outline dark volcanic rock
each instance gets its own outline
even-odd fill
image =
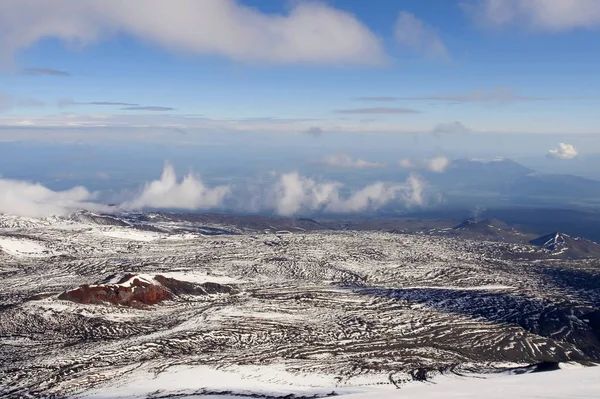
[[[174,294],[179,295],[183,294],[188,295],[199,295],[222,294],[232,294],[238,292],[233,287],[216,283],[209,282],[198,284],[182,281],[176,279],[165,277],[161,275],[155,276],[155,280],[170,290]]]
[[[530,244],[540,247],[550,252],[551,255],[563,258],[579,259],[586,258],[600,258],[600,244],[594,242],[580,237],[573,237],[567,234],[556,232],[530,241]]]
[[[517,243],[522,243],[526,242],[526,235],[512,228],[504,222],[493,218],[479,221],[467,220],[455,226],[451,230],[443,232],[446,234],[463,238],[477,240],[482,240]]]

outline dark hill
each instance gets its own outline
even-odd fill
[[[555,232],[530,241],[530,244],[540,247],[548,251],[551,255],[563,258],[577,259],[584,258],[600,258],[600,245],[592,241],[583,238],[571,236],[563,233]]]

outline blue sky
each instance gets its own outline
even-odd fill
[[[214,153],[245,170],[244,163],[273,158],[272,164],[293,168],[337,152],[376,162],[394,162],[406,156],[490,157],[509,156],[549,170],[584,170],[575,160],[600,152],[600,74],[600,2],[593,0],[331,0],[327,1],[231,0],[126,1],[0,0],[3,11],[0,17],[0,142],[15,162],[4,160],[0,173],[26,179],[25,169],[37,176],[48,170],[7,149],[8,142],[50,162],[55,176],[69,176],[72,168],[90,170],[86,176],[103,176],[134,167],[121,159],[108,166],[63,162],[63,153],[77,152],[75,145],[87,146],[97,153],[140,153],[135,159],[152,161],[152,166],[135,170],[156,172],[167,157],[182,168],[194,167],[209,175],[223,165],[214,161]],[[550,149],[561,149],[559,142],[569,146],[559,157],[547,158]],[[186,155],[192,149],[204,156]]]

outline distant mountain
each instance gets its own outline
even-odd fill
[[[491,161],[486,161],[474,159],[459,159],[452,161],[446,172],[454,174],[460,174],[465,176],[478,177],[486,177],[493,176],[505,178],[508,177],[518,177],[533,173],[535,173],[535,170],[531,169],[509,159],[503,158],[498,158]]]
[[[455,192],[484,192],[489,194],[494,193],[513,198],[542,198],[546,201],[552,201],[565,198],[592,199],[600,198],[600,181],[593,180],[578,176],[566,174],[543,174],[509,159],[499,158],[492,161],[487,161],[468,159],[459,159],[451,162],[445,173],[441,174],[432,174],[427,177],[434,184]]]
[[[592,241],[578,237],[573,237],[567,234],[556,232],[530,241],[530,244],[540,247],[548,251],[553,256],[558,256],[562,258],[580,259],[581,258],[600,258],[600,245]]]
[[[471,239],[491,241],[514,242],[526,242],[529,237],[524,233],[518,231],[498,219],[487,219],[479,221],[468,219],[461,223],[446,231],[446,234]]]
[[[83,210],[70,215],[69,218],[70,220],[82,223],[87,223],[100,225],[115,226],[120,226],[125,227],[130,226],[130,224],[115,216],[102,214],[104,215],[97,214],[86,210]]]
[[[580,198],[600,198],[600,181],[593,180],[573,175],[549,174],[533,173],[517,179],[510,184],[510,192],[520,194],[518,195],[536,196]]]

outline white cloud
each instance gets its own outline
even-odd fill
[[[440,39],[435,30],[416,17],[412,14],[405,11],[401,11],[398,17],[395,25],[394,36],[397,42],[404,46],[423,53],[430,58],[437,58],[445,60],[451,59],[445,43]]]
[[[551,158],[560,159],[571,159],[575,158],[578,154],[578,152],[573,145],[563,143],[559,143],[559,147],[555,149],[550,149],[547,154],[547,157]]]
[[[413,161],[407,158],[403,159],[399,161],[399,166],[406,169],[413,169],[415,170],[422,169],[440,173],[445,171],[448,166],[449,166],[450,162],[448,158],[443,156],[439,156],[430,159],[426,159],[421,161]]]
[[[410,176],[404,184],[397,184],[378,182],[371,184],[347,196],[342,196],[340,190],[343,185],[338,182],[319,182],[295,173],[282,174],[272,190],[272,206],[279,215],[290,216],[300,213],[322,211],[336,213],[347,213],[378,209],[396,200],[401,200],[407,206],[421,206],[425,204],[424,193],[424,182],[416,176]]]
[[[441,156],[427,160],[426,165],[428,169],[434,172],[444,172],[449,164],[450,163],[448,159],[448,158]]]
[[[477,22],[484,26],[490,26],[501,27],[519,24],[533,29],[547,31],[565,31],[573,29],[595,29],[600,27],[600,2],[596,0],[476,0],[463,3],[465,8],[473,15]]]
[[[37,217],[42,217],[54,215],[64,216],[76,211],[83,209],[98,211],[107,209],[107,207],[96,203],[91,202],[96,198],[96,194],[89,192],[86,188],[78,186],[68,190],[62,191],[54,191],[49,189],[41,184],[18,180],[4,179],[0,179],[0,213],[20,216]]]
[[[321,160],[315,163],[326,167],[341,168],[358,169],[377,168],[381,168],[386,166],[385,164],[374,162],[367,161],[360,159],[352,159],[349,155],[345,154],[332,154],[325,157]]]
[[[220,186],[209,188],[196,176],[190,173],[179,180],[172,165],[166,163],[160,179],[149,182],[137,193],[125,192],[120,194],[120,206],[116,208],[93,202],[99,195],[79,186],[63,191],[53,191],[40,184],[16,180],[0,179],[0,213],[20,216],[43,217],[54,215],[64,216],[83,209],[98,212],[113,212],[120,209],[135,210],[150,208],[169,208],[187,210],[205,210],[223,207],[244,211],[261,211],[268,210],[284,216],[315,212],[348,213],[376,210],[395,201],[407,207],[422,206],[426,203],[425,188],[427,184],[419,177],[411,174],[404,184],[377,181],[351,193],[343,192],[343,183],[332,181],[320,182],[296,173],[272,174],[270,182],[254,181],[249,187]],[[101,173],[100,178],[109,177]]]
[[[175,0],[171,1],[153,0],[89,0],[83,1],[61,0],[3,0],[0,16],[0,51],[5,57],[20,49],[26,48],[44,38],[56,38],[72,45],[82,46],[108,39],[113,36],[124,33],[173,51],[201,54],[215,54],[242,61],[275,63],[364,64],[375,65],[385,63],[386,57],[379,39],[368,28],[351,14],[318,2],[296,2],[287,15],[263,13],[257,9],[245,6],[234,0]]]
[[[222,206],[226,197],[230,194],[230,186],[219,186],[212,188],[206,187],[202,181],[196,176],[190,172],[179,183],[175,170],[171,164],[166,162],[160,179],[145,184],[142,192],[133,199],[120,205],[126,209],[161,208],[170,208],[190,210],[195,210],[216,208]]]
[[[411,174],[406,181],[406,185],[408,188],[404,193],[404,199],[408,206],[425,206],[425,196],[426,182],[421,178],[417,175]]]

